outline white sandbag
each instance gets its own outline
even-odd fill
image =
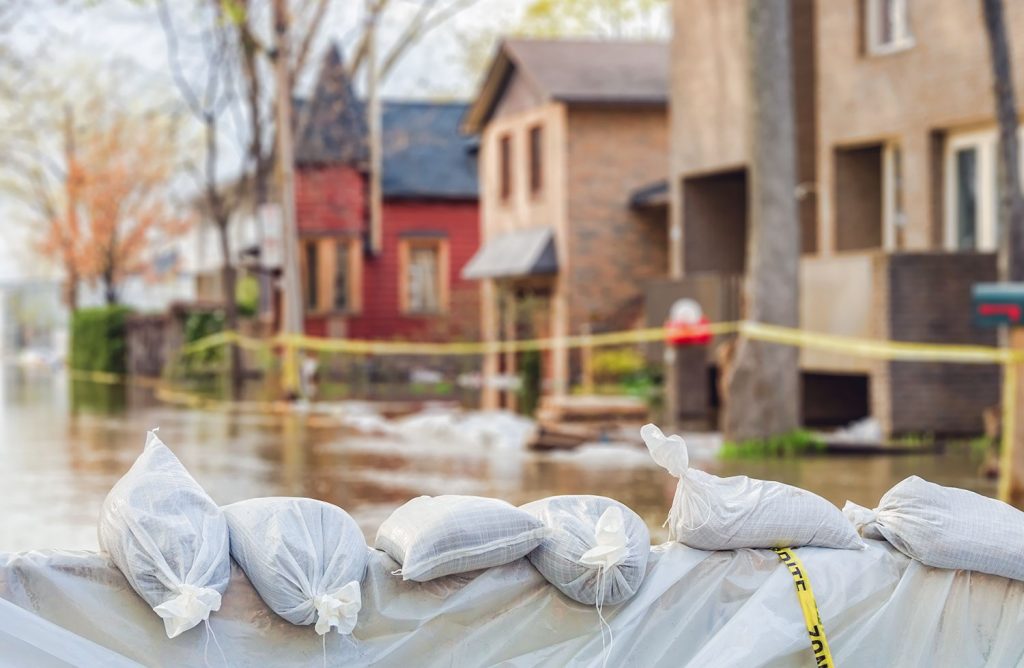
[[[836,507],[823,498],[808,491],[778,482],[753,479],[743,476],[721,478],[689,467],[686,445],[679,435],[666,436],[652,423],[641,428],[641,435],[654,461],[666,469],[679,480],[668,521],[669,538],[694,548],[708,550],[813,546],[861,550],[865,544]]]
[[[446,575],[478,570],[505,564],[520,558],[534,550],[548,532],[540,520],[504,501],[476,496],[444,495],[436,497],[422,496],[413,499],[397,509],[379,528],[375,542],[376,548],[382,550],[402,566],[395,574],[401,574],[404,580],[427,581]]]
[[[315,624],[316,633],[324,635],[333,627],[341,634],[352,634],[362,603],[360,589],[369,555],[369,549],[357,524],[345,511],[334,505],[311,499],[278,497],[246,500],[223,508],[229,526],[231,555],[243,570],[262,599],[275,613],[295,625]]]
[[[547,498],[524,505],[520,508],[540,519],[552,531],[535,550],[528,554],[528,558],[546,580],[572,599],[587,605],[614,605],[627,600],[635,594],[644,578],[650,551],[650,535],[646,524],[635,512],[619,502],[606,497],[581,495],[567,495]]]
[[[211,612],[219,609],[230,578],[228,527],[222,511],[191,476],[171,451],[150,431],[144,450],[130,469],[113,487],[103,503],[99,523],[99,543],[133,588],[163,620],[168,637],[172,638],[208,619]]]
[[[871,510],[848,501],[842,511],[864,537],[886,540],[906,555],[926,565],[940,568],[976,571],[1024,581],[1024,512],[998,500],[983,496],[967,490],[942,486],[912,475],[891,488],[881,499],[877,508]]]

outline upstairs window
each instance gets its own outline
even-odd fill
[[[537,194],[541,192],[543,187],[543,138],[542,129],[540,125],[529,128],[529,181],[531,194]]]
[[[910,0],[865,0],[865,42],[868,54],[881,55],[907,49],[913,46],[913,38],[910,31],[908,5]]]
[[[506,134],[500,138],[499,146],[500,194],[502,200],[506,201],[510,198],[512,189],[512,172],[511,137]]]

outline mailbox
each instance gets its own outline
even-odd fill
[[[972,289],[972,312],[975,325],[979,327],[1019,326],[1024,325],[1024,283],[983,283],[974,285]]]
[[[666,337],[668,344],[675,346],[682,346],[705,345],[711,342],[712,338],[708,320],[697,302],[691,299],[679,299],[672,306],[666,328],[667,332]]]

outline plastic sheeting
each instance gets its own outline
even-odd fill
[[[374,552],[363,584],[364,606],[352,638],[326,635],[327,665],[436,666],[600,666],[603,649],[594,608],[572,602],[547,583],[526,559],[471,575],[453,576],[420,584],[389,575],[398,566],[382,552]],[[935,569],[911,561],[883,542],[869,541],[866,550],[797,549],[809,573],[837,666],[967,666],[1016,666],[1024,661],[1024,583],[982,574]],[[766,550],[704,552],[673,543],[653,549],[646,578],[634,599],[604,611],[615,637],[608,666],[803,666],[814,665],[791,577],[775,554]],[[218,666],[223,661],[201,626],[171,640],[164,634],[161,621],[130,588],[121,574],[99,553],[49,551],[0,556],[0,665],[117,665]],[[212,628],[231,666],[321,666],[324,661],[322,639],[309,627],[295,627],[270,612],[236,566],[221,610],[210,617]]]

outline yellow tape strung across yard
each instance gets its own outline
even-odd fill
[[[772,548],[786,567],[793,579],[808,635],[810,640],[811,649],[815,658],[817,668],[836,668],[833,660],[823,624],[821,620],[809,578],[804,565],[792,548]]]
[[[181,354],[187,355],[223,345],[234,344],[250,350],[265,350],[275,347],[291,348],[318,352],[387,355],[479,355],[493,353],[511,353],[559,348],[601,347],[664,341],[669,331],[665,328],[648,328],[618,332],[508,341],[435,343],[326,338],[297,335],[281,335],[268,339],[259,339],[232,332],[222,332],[205,337],[184,347]],[[749,339],[828,351],[854,356],[896,361],[927,361],[975,364],[1001,364],[1024,361],[1024,354],[1007,349],[989,346],[937,344],[875,340],[826,334],[747,321],[712,323],[707,330],[713,335],[741,334]]]

